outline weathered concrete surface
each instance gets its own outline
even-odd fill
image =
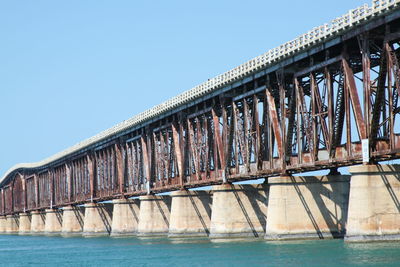
[[[82,234],[83,230],[84,222],[84,209],[83,207],[73,206],[68,206],[63,208],[62,229],[61,231],[63,235],[67,236],[72,235],[78,235]]]
[[[112,210],[113,208],[111,203],[89,203],[85,205],[84,227],[83,228],[83,236],[89,237],[92,236],[98,236],[109,235],[111,232],[111,228]]]
[[[61,234],[62,226],[62,210],[58,209],[46,209],[45,213],[46,215],[44,232],[48,235],[54,235]]]
[[[139,221],[140,203],[139,199],[117,199],[113,201],[113,208],[112,227],[111,236],[118,236],[135,235],[137,232],[138,223]]]
[[[6,227],[5,232],[9,234],[14,234],[18,233],[19,229],[19,216],[17,215],[7,215],[6,218]]]
[[[7,221],[6,216],[0,216],[0,233],[5,233],[6,229],[6,225]]]
[[[400,165],[361,165],[349,167],[349,170],[352,175],[351,181],[349,205],[348,220],[346,237],[346,241],[364,241],[387,240],[400,240]]]
[[[30,213],[20,213],[19,216],[19,232],[17,232],[21,235],[30,234],[31,230],[31,217]]]
[[[32,211],[31,214],[31,234],[42,234],[44,233],[45,225],[45,213],[41,211]]]
[[[264,237],[265,231],[267,214],[268,192],[268,185],[263,184],[255,185],[236,185],[226,184],[224,185],[213,186],[213,199],[211,219],[210,234],[210,238],[253,237]]]
[[[209,191],[194,191],[182,190],[171,193],[172,200],[170,220],[169,233],[169,237],[196,236],[209,236],[210,232],[212,197],[212,193]]]
[[[290,176],[269,178],[268,182],[270,186],[270,190],[268,206],[268,217],[265,238],[269,240],[302,239],[338,238],[344,236],[347,217],[347,209],[348,205],[350,176],[340,175],[335,176]]]
[[[169,230],[170,213],[171,205],[171,196],[164,196],[149,195],[145,196],[140,196],[140,207],[139,218],[138,231],[137,236],[156,236],[167,235]]]

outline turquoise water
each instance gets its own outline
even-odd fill
[[[245,242],[211,242],[207,240],[144,239],[132,238],[72,238],[29,236],[13,236],[0,236],[0,266],[25,266],[29,265],[52,266],[323,266],[400,266],[400,243],[383,243],[347,244],[340,240],[302,241],[290,242],[267,242],[263,241]]]

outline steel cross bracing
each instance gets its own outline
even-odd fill
[[[10,214],[33,210],[154,193],[221,183],[322,169],[331,169],[363,162],[362,141],[367,143],[368,160],[372,162],[400,158],[400,65],[400,9],[393,10],[364,24],[347,31],[341,36],[310,48],[304,53],[245,77],[227,89],[217,91],[162,117],[126,131],[42,166],[15,169],[1,181],[0,214]]]

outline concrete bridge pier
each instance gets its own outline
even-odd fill
[[[82,207],[69,205],[69,206],[63,208],[63,216],[62,221],[61,234],[65,236],[75,235],[79,235],[82,234],[84,223],[84,208]]]
[[[169,237],[182,237],[205,236],[209,236],[210,232],[211,215],[212,197],[212,193],[209,191],[199,191],[179,190],[181,191],[176,191],[171,194],[172,199],[169,232]]]
[[[263,237],[265,233],[266,221],[267,215],[268,193],[269,189],[268,185],[264,184],[253,185],[223,184],[224,185],[213,186],[213,199],[211,219],[210,234],[210,238],[256,238]]]
[[[19,229],[19,216],[17,215],[7,215],[6,218],[6,227],[5,232],[8,234],[14,234],[18,233]]]
[[[21,235],[30,234],[31,230],[31,214],[26,212],[24,213],[20,213],[19,216],[19,234]]]
[[[111,232],[112,207],[112,203],[89,203],[85,205],[85,211],[83,231],[83,236],[89,237],[94,236],[108,236]]]
[[[46,209],[45,214],[46,217],[45,222],[44,233],[48,235],[56,235],[61,234],[62,226],[62,210],[58,209]]]
[[[31,234],[43,234],[45,229],[45,222],[46,216],[44,212],[39,210],[37,210],[31,212]]]
[[[170,220],[171,196],[147,195],[140,197],[140,207],[139,218],[138,231],[137,236],[160,236],[167,235],[169,230]]]
[[[125,236],[134,235],[137,233],[137,229],[139,220],[140,204],[139,199],[117,199],[113,201],[113,208],[112,225],[111,236]]]
[[[286,176],[269,178],[270,191],[268,209],[268,220],[265,238],[269,240],[311,239],[338,238],[344,237],[346,227],[350,176],[340,175],[332,175],[328,176]]]
[[[379,241],[400,240],[400,165],[361,165],[348,167],[352,176],[351,180],[347,231],[345,240],[350,242],[371,241]]]

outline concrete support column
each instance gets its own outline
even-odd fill
[[[30,213],[20,213],[19,216],[19,234],[22,235],[26,234],[30,234],[31,230],[31,217]]]
[[[361,165],[349,167],[349,170],[352,175],[350,189],[350,194],[346,241],[364,241],[387,240],[400,240],[400,165]]]
[[[62,226],[62,210],[58,209],[46,209],[45,213],[46,215],[44,233],[50,235],[54,235],[61,234]]]
[[[111,232],[112,205],[111,203],[89,203],[85,205],[84,227],[83,228],[83,236],[98,236],[109,235]]]
[[[6,225],[7,221],[6,216],[2,215],[4,216],[0,216],[0,233],[5,233],[6,231]]]
[[[19,229],[19,219],[18,215],[7,215],[6,218],[6,230],[5,232],[9,234],[14,234],[18,233]]]
[[[264,184],[254,185],[237,185],[225,184],[223,185],[213,186],[213,199],[211,219],[210,234],[210,238],[253,237],[263,237],[265,232],[267,211],[268,193],[268,186]]]
[[[308,239],[336,238],[344,236],[346,227],[348,201],[349,195],[349,186],[350,176],[340,175],[335,176],[289,176],[269,178],[268,182],[270,186],[270,190],[268,208],[268,218],[265,238],[269,240]]]
[[[78,235],[82,234],[84,223],[84,209],[83,207],[73,206],[68,206],[63,208],[62,228],[61,233],[62,231],[62,235]]]
[[[45,225],[45,213],[42,211],[32,211],[31,214],[31,234],[42,234],[44,233]]]
[[[210,232],[212,194],[208,191],[194,191],[182,190],[171,193],[172,200],[170,220],[169,233],[169,237],[196,236],[209,236]]]
[[[140,208],[139,217],[138,232],[138,236],[152,236],[167,235],[169,230],[169,226],[171,203],[171,196],[165,196],[147,195],[140,197]]]
[[[137,228],[139,220],[139,208],[140,204],[139,199],[117,199],[113,201],[113,206],[112,227],[111,236],[118,236],[135,235],[137,232]]]

